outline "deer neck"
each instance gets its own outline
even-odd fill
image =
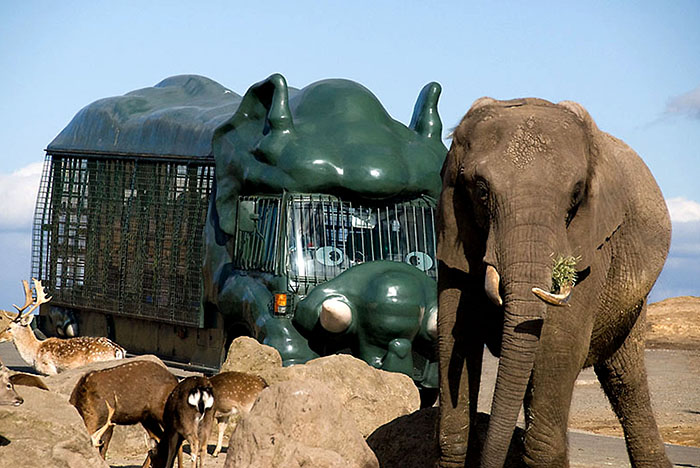
[[[34,333],[30,325],[25,326],[19,325],[18,326],[14,326],[12,331],[13,341],[22,359],[31,364],[34,364],[37,355],[41,344],[41,342]]]

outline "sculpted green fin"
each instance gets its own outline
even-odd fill
[[[432,138],[441,139],[442,127],[442,123],[438,111],[437,106],[442,87],[437,82],[431,82],[424,86],[417,99],[409,128],[421,135],[428,138]]]

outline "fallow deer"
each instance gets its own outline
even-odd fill
[[[65,370],[81,366],[92,362],[105,361],[124,358],[126,352],[124,348],[104,337],[78,337],[66,339],[50,338],[42,341],[37,339],[30,326],[34,316],[33,313],[40,305],[49,301],[40,281],[33,279],[36,292],[36,300],[33,299],[33,295],[27,281],[22,281],[25,291],[26,301],[22,307],[14,306],[19,312],[15,318],[6,311],[2,311],[7,318],[11,320],[8,326],[0,335],[0,342],[12,340],[22,358],[39,372],[43,374],[53,375]]]
[[[24,401],[22,397],[18,395],[14,388],[13,382],[11,380],[11,376],[9,370],[4,365],[0,364],[0,405],[8,405],[17,406],[21,405]]]
[[[94,435],[99,429],[104,428],[99,438],[93,440],[93,445],[98,447],[103,459],[111,439],[114,425],[130,425],[141,423],[151,438],[158,442],[163,436],[162,425],[166,400],[178,383],[177,378],[163,366],[155,362],[143,360],[136,360],[105,369],[88,372],[80,378],[73,390],[69,400],[82,417],[89,434]],[[113,413],[110,418],[110,407]]]
[[[167,400],[163,417],[164,429],[165,434],[153,451],[151,458],[153,468],[172,468],[175,457],[180,451],[183,441],[187,440],[190,444],[194,467],[202,467],[207,447],[207,440],[213,425],[213,411],[214,399],[212,385],[207,377],[187,377],[172,391]]]
[[[212,456],[217,457],[221,450],[224,436],[224,432],[232,416],[237,417],[250,411],[259,393],[268,386],[264,379],[256,375],[242,372],[223,372],[210,378],[214,394],[214,414],[218,427],[218,433],[217,444]]]

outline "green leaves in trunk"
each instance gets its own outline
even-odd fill
[[[567,256],[565,257],[560,255],[556,258],[553,258],[554,264],[552,271],[552,291],[557,292],[561,290],[566,285],[573,286],[577,280],[576,267],[577,262],[581,260],[581,256]]]

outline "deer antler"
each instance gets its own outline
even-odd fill
[[[24,288],[26,300],[25,298],[25,304],[21,308],[13,303],[13,306],[19,311],[18,318],[22,313],[22,312],[34,302],[33,295],[30,288],[28,282],[25,280],[21,280]]]
[[[52,297],[47,297],[44,288],[39,280],[32,278],[36,292],[36,300],[33,299],[32,292],[26,279],[22,281],[25,292],[25,303],[22,307],[12,304],[18,310],[18,314],[14,321],[19,321],[28,316],[41,305],[50,301]],[[29,308],[28,312],[23,312],[28,308]]]

